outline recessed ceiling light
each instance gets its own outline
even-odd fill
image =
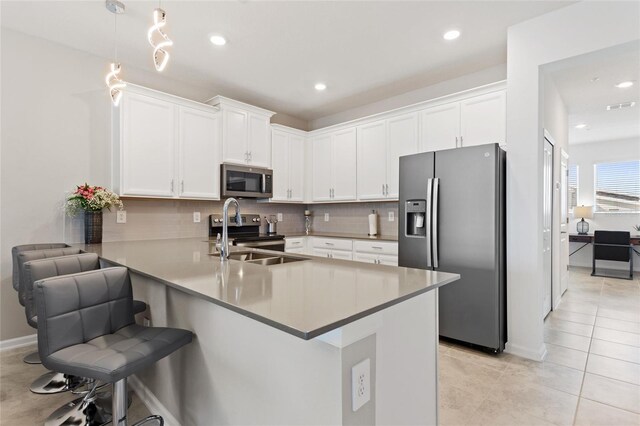
[[[316,83],[315,86],[314,86],[317,91],[323,91],[327,88],[326,84],[322,83]]]
[[[460,35],[460,31],[456,30],[451,30],[444,33],[443,38],[446,40],[453,40],[457,39]]]
[[[226,44],[227,43],[226,39],[222,36],[218,35],[214,35],[210,37],[210,42],[215,45],[218,46],[222,46]]]
[[[632,86],[633,86],[634,82],[632,81],[623,81],[625,82],[621,82],[615,85],[615,87],[620,88],[628,88]]]
[[[577,129],[585,129],[587,126],[587,124],[583,123],[579,124],[574,127]]]
[[[617,104],[607,105],[606,108],[608,111],[621,109],[628,108],[632,107],[636,105],[636,102],[632,101],[633,102],[628,102]]]

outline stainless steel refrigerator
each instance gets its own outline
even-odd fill
[[[506,275],[505,176],[506,154],[496,143],[404,156],[399,159],[399,266],[459,273],[462,279],[439,289],[439,322],[440,336],[479,346],[494,352],[502,352],[507,338],[506,321]]]

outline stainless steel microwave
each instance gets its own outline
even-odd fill
[[[221,196],[224,198],[232,197],[251,198],[271,198],[273,194],[273,171],[270,169],[230,164],[222,164],[220,168],[221,178]]]

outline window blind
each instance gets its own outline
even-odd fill
[[[577,205],[578,193],[578,165],[570,164],[568,168],[568,184],[567,182],[568,189],[568,208],[570,212]]]
[[[595,179],[594,185],[595,193],[595,212],[610,212],[631,213],[640,212],[640,160],[627,161],[604,163],[599,163],[594,165]]]

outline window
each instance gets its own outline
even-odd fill
[[[595,180],[594,184],[595,190],[595,212],[608,212],[631,213],[640,212],[640,160],[606,163],[601,163],[595,164],[594,168]]]
[[[570,164],[568,168],[568,208],[571,212],[573,208],[577,206],[578,194],[578,165]]]

